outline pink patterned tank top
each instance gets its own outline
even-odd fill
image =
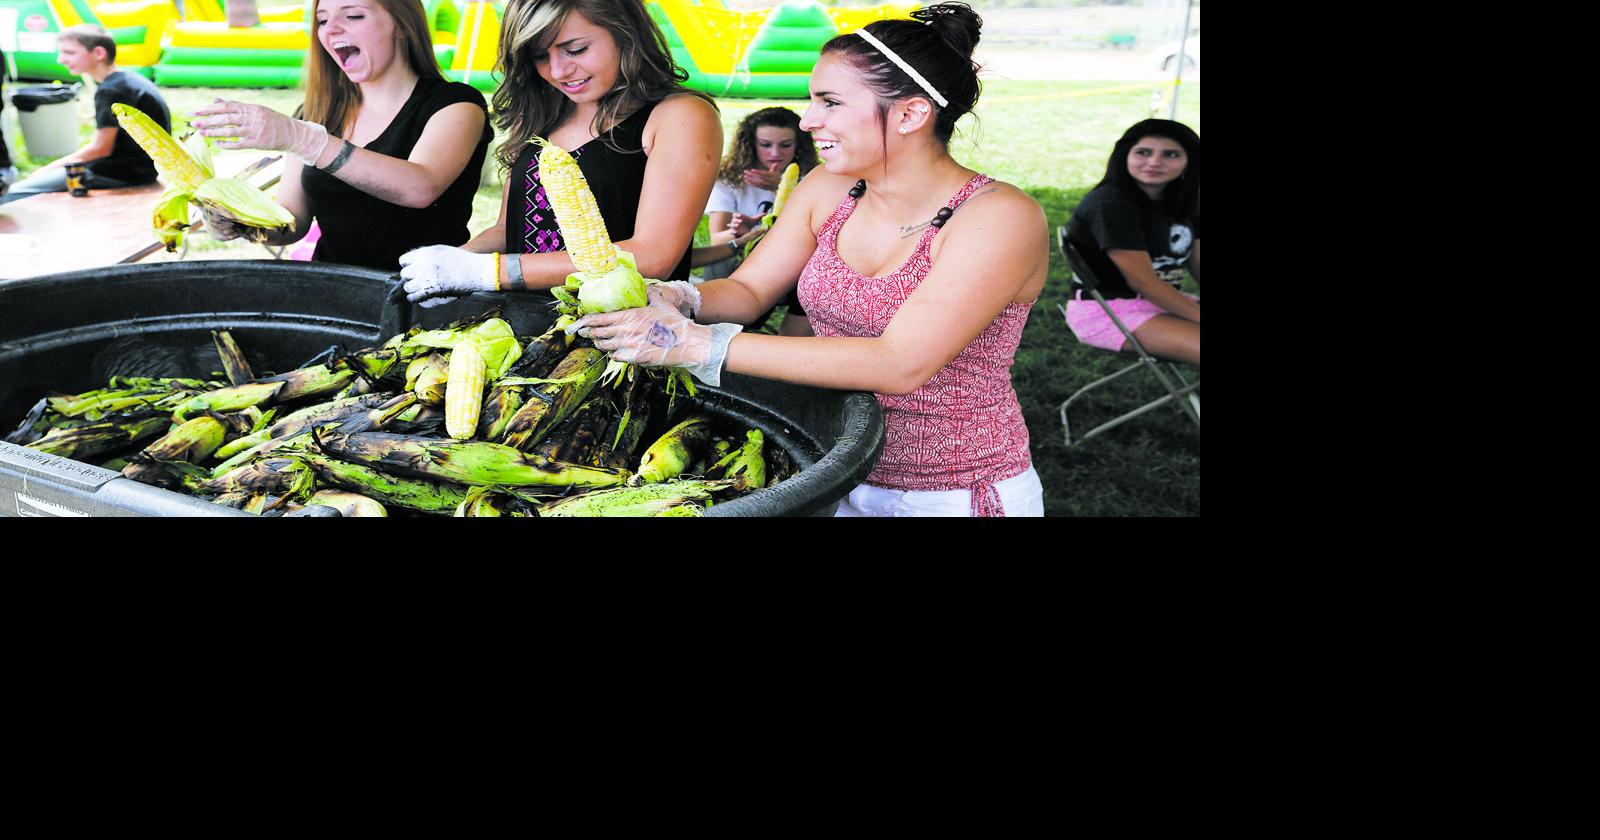
[[[885,415],[886,437],[882,455],[865,483],[887,489],[926,491],[971,490],[973,516],[1004,516],[995,483],[1025,472],[1031,464],[1028,433],[1011,380],[1010,369],[1032,304],[1011,302],[962,352],[915,392],[903,395],[876,395]],[[816,250],[800,276],[798,295],[818,336],[880,337],[900,307],[931,270],[930,247],[941,227],[929,225],[923,232],[910,258],[889,276],[866,278],[849,267],[837,254],[838,232],[855,208],[856,198],[846,197],[819,230]],[[977,174],[945,205],[953,210],[994,178]]]

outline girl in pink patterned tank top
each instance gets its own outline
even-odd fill
[[[722,370],[823,387],[873,391],[884,409],[887,440],[868,481],[841,503],[840,515],[1042,515],[1042,492],[1029,455],[1028,434],[1008,372],[1029,310],[1044,285],[1048,261],[1045,213],[1026,193],[960,165],[947,151],[955,121],[974,107],[979,89],[971,56],[982,20],[962,3],[942,3],[913,12],[914,20],[879,21],[827,43],[810,79],[811,103],[802,122],[825,161],[796,187],[771,231],[733,276],[694,287],[686,283],[653,285],[649,307],[586,317],[575,326],[618,360],[685,367],[708,384],[718,384]],[[817,337],[739,334],[743,327],[797,286]]]

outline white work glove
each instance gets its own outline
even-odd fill
[[[430,245],[409,251],[400,256],[401,276],[405,279],[404,288],[409,301],[429,308],[450,302],[460,295],[480,291],[494,291],[496,287],[496,262],[493,254],[480,254],[445,245]]]
[[[647,295],[650,303],[664,302],[674,307],[686,318],[694,318],[701,305],[701,295],[692,283],[680,280],[648,284]]]
[[[214,239],[218,241],[225,241],[240,238],[246,235],[246,227],[208,208],[202,206],[201,210],[204,220],[204,227],[207,233]]]
[[[681,367],[708,386],[718,386],[731,341],[744,328],[737,324],[700,325],[686,318],[669,303],[662,301],[643,307],[585,316],[565,329],[568,334],[575,332],[592,340],[596,346],[618,361],[653,367]]]
[[[224,149],[254,149],[283,151],[295,154],[308,166],[314,167],[331,138],[321,124],[291,118],[265,107],[220,98],[193,113],[204,118],[189,123],[205,137],[236,139],[220,141],[215,145]]]

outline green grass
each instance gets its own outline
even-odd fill
[[[1013,368],[1013,380],[1030,430],[1033,459],[1043,481],[1047,515],[1199,515],[1200,435],[1177,407],[1166,406],[1070,449],[1064,447],[1057,405],[1075,390],[1126,363],[1129,358],[1081,346],[1070,333],[1055,307],[1067,299],[1068,273],[1052,243],[1049,282],[1030,315]],[[1127,126],[1150,115],[1152,86],[1101,82],[993,81],[986,83],[976,119],[964,119],[952,144],[952,154],[964,164],[1025,189],[1045,209],[1052,232],[1067,220],[1080,199],[1103,175],[1110,148]],[[1078,434],[1163,393],[1151,378],[1131,374],[1073,406],[1073,427]],[[296,91],[191,89],[164,90],[180,132],[188,113],[218,96],[246,99],[289,113],[300,100]],[[244,243],[218,243],[200,235],[192,239],[191,258],[263,258],[262,248]],[[495,177],[476,196],[470,230],[481,231],[497,218],[503,190]],[[725,136],[731,137],[737,121],[757,108],[779,103],[803,111],[804,102],[720,100]],[[1199,131],[1199,83],[1188,83],[1179,102],[1178,118]],[[21,155],[16,163],[24,173],[46,162]]]

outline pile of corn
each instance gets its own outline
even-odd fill
[[[127,477],[261,515],[384,515],[404,513],[465,516],[695,516],[708,506],[775,483],[792,473],[792,463],[779,447],[765,447],[761,431],[719,427],[690,400],[671,401],[650,371],[634,367],[608,379],[606,357],[591,344],[556,327],[538,337],[516,337],[509,325],[494,311],[435,330],[413,329],[382,344],[282,374],[257,376],[228,332],[212,332],[223,369],[206,378],[111,377],[107,387],[76,395],[52,395],[39,400],[6,441],[119,471]]]

